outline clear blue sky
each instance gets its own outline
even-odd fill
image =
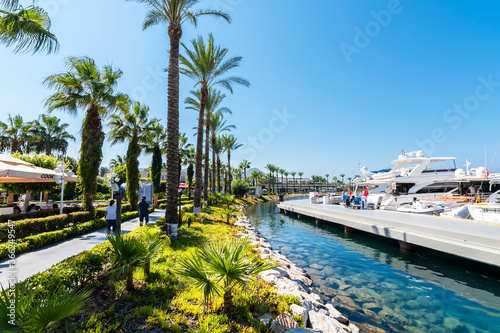
[[[197,29],[186,24],[182,41],[187,42],[199,34],[213,33],[217,42],[230,50],[230,55],[244,56],[242,67],[234,72],[252,82],[252,88],[237,87],[225,104],[234,111],[228,122],[238,127],[234,132],[245,147],[233,154],[233,166],[244,158],[262,170],[269,162],[291,171],[302,171],[307,175],[353,175],[358,173],[358,162],[372,169],[387,167],[403,148],[409,151],[420,149],[435,156],[456,156],[460,167],[467,157],[475,167],[485,164],[485,151],[490,172],[500,172],[500,155],[492,158],[500,142],[498,127],[500,118],[500,4],[496,1],[421,1],[279,0],[204,0],[202,7],[221,7],[233,16],[233,24],[209,18],[202,18]],[[8,113],[21,114],[27,122],[44,112],[43,101],[52,92],[40,85],[44,77],[64,70],[63,61],[66,56],[91,56],[101,65],[109,62],[125,72],[118,89],[151,107],[151,116],[166,119],[166,80],[161,71],[168,63],[168,37],[163,25],[142,32],[145,9],[139,4],[122,0],[41,0],[38,4],[48,10],[53,20],[53,29],[62,47],[56,56],[13,54],[10,48],[0,47],[0,108],[4,121]],[[188,133],[192,143],[197,114],[181,106],[181,130]],[[79,138],[82,114],[74,117],[55,111],[58,117],[71,124],[70,132]],[[126,145],[120,145],[112,148],[105,142],[103,166],[117,154],[126,154]],[[181,101],[192,88],[192,81],[181,78]],[[70,147],[69,154],[78,157],[79,140]],[[149,167],[150,156],[142,155],[141,167]]]

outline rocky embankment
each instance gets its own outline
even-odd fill
[[[311,287],[312,281],[305,272],[290,261],[278,251],[273,251],[271,246],[267,240],[255,229],[247,217],[241,215],[235,225],[242,227],[246,230],[240,233],[242,237],[247,237],[260,253],[261,259],[269,259],[277,263],[280,267],[260,273],[261,278],[276,287],[278,293],[297,296],[301,302],[301,306],[295,304],[291,305],[292,314],[285,312],[273,321],[272,327],[274,332],[281,333],[287,332],[294,333],[310,332],[319,333],[355,333],[359,332],[359,328],[348,320],[348,319],[337,310],[335,304],[329,301],[324,302],[319,291]],[[301,316],[306,328],[299,327],[292,315]]]

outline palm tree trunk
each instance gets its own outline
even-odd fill
[[[145,262],[144,267],[144,273],[146,277],[150,274],[150,265],[151,267],[150,263],[151,264],[150,260],[149,260]]]
[[[224,292],[223,301],[223,310],[222,308],[223,313],[228,314],[229,314],[234,310],[234,306],[232,298],[232,294],[231,290],[227,290]]]
[[[221,176],[220,174],[221,164],[219,156],[217,156],[217,181],[218,191],[221,192]]]
[[[231,194],[232,194],[231,183],[231,170],[230,159],[231,155],[230,153],[230,149],[228,149],[228,178],[227,176],[228,182],[228,193]]]
[[[212,143],[212,192],[220,191],[220,187],[216,189],[216,156],[215,152],[216,138],[215,133],[212,133],[212,139],[211,137]]]
[[[133,280],[133,271],[131,268],[127,271],[126,282],[126,289],[129,290],[129,291],[134,289]]]
[[[46,150],[46,156],[50,156],[51,154],[52,148],[51,147],[47,147]]]
[[[203,196],[204,200],[207,200],[208,196],[209,176],[209,165],[210,147],[209,143],[210,133],[210,118],[208,112],[207,115],[206,120],[205,135],[205,155],[204,176],[204,183]]]
[[[203,142],[204,120],[204,115],[206,100],[208,93],[207,87],[202,87],[200,93],[201,91],[200,105],[200,109],[198,117],[197,143],[196,152],[195,177],[194,207],[193,212],[197,215],[201,210],[201,195],[203,180],[202,168],[203,156]]]
[[[81,184],[83,191],[83,198],[85,209],[94,215],[95,211],[93,204],[93,199],[97,189],[97,178],[99,171],[99,167],[102,160],[102,148],[104,140],[104,134],[102,130],[102,124],[99,112],[99,108],[97,104],[91,103],[83,122],[82,130],[81,155],[79,162],[79,175],[81,179]]]
[[[166,207],[165,218],[167,223],[178,223],[177,210],[177,202],[179,183],[178,161],[179,157],[179,45],[182,34],[182,30],[181,25],[174,24],[170,24],[168,31],[170,42],[170,54],[168,72],[168,103],[167,126],[167,142],[166,189]],[[164,230],[168,230],[168,225],[166,225]]]

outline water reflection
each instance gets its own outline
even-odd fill
[[[272,202],[247,208],[247,212],[257,228],[270,242],[274,249],[278,249],[291,260],[306,270],[326,298],[331,299],[354,321],[359,322],[367,331],[412,332],[500,332],[500,275],[498,270],[464,260],[420,249],[414,253],[401,253],[396,243],[375,238],[359,232],[346,236],[342,228],[326,223],[318,227],[311,219],[298,219],[294,216],[280,215]]]

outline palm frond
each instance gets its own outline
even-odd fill
[[[57,52],[59,48],[59,44],[54,34],[49,31],[51,24],[49,16],[42,8],[34,6],[27,7],[26,9],[19,7],[18,1],[3,0],[3,4],[12,11],[0,18],[0,42],[8,46],[14,45],[14,52],[30,52],[35,53],[43,51],[47,51],[47,53]]]

